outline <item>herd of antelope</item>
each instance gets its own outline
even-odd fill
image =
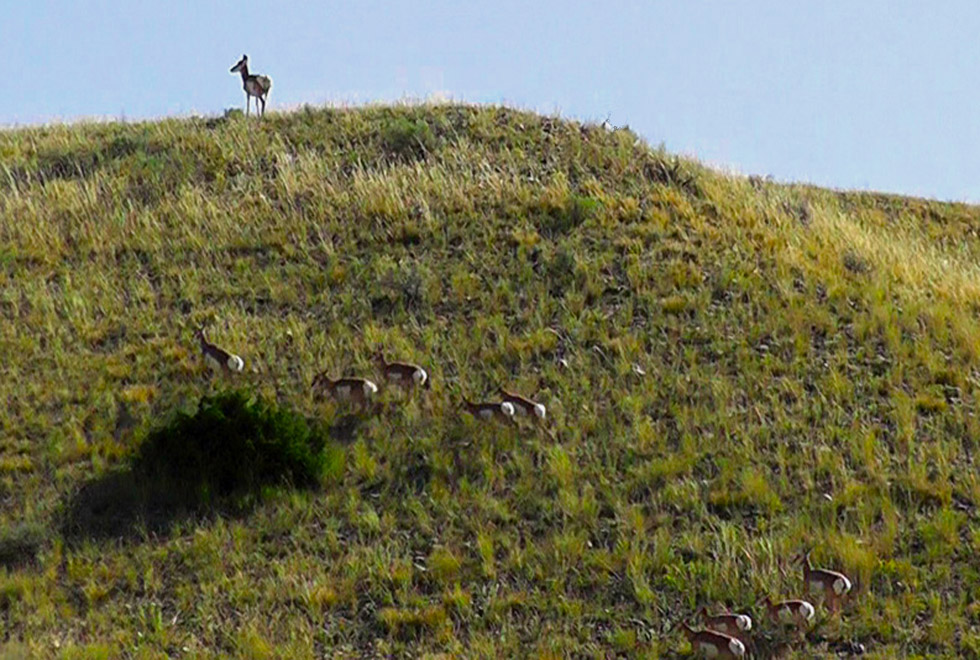
[[[728,612],[711,614],[703,606],[698,612],[705,628],[699,630],[692,629],[685,621],[681,628],[695,651],[709,658],[743,658],[750,644],[753,622],[749,614]],[[547,415],[545,405],[499,387],[500,401],[473,403],[464,397],[462,409],[477,419],[486,421],[497,420],[514,423],[515,414],[525,415],[534,420],[543,421]],[[805,552],[794,559],[802,563],[804,584],[809,595],[818,597],[831,612],[837,612],[852,587],[852,581],[841,572],[813,567],[810,561],[810,552]],[[315,399],[328,395],[339,402],[346,402],[359,409],[366,409],[379,392],[378,384],[368,378],[352,377],[330,378],[324,370],[314,377],[311,386]],[[421,366],[408,362],[389,362],[379,349],[373,356],[385,381],[409,391],[419,388],[430,389],[431,381],[428,371]],[[810,601],[801,598],[773,602],[768,596],[763,602],[769,618],[782,625],[795,626],[799,634],[814,620],[816,609]],[[245,362],[241,357],[210,343],[202,327],[195,331],[204,359],[213,368],[227,373],[242,372]]]
[[[700,630],[693,629],[684,621],[681,626],[694,651],[708,658],[744,658],[751,645],[752,618],[747,614],[728,612],[710,614],[703,605],[698,611],[704,627]],[[852,588],[852,581],[840,571],[812,567],[809,551],[794,558],[801,561],[805,588],[808,595],[822,601],[830,612],[837,612]],[[814,604],[804,599],[793,599],[774,602],[767,596],[763,602],[767,616],[777,624],[794,627],[799,635],[814,621],[816,611]]]
[[[474,403],[463,397],[462,409],[477,419],[484,421],[500,420],[516,424],[515,416],[522,415],[536,421],[544,421],[547,413],[545,405],[499,386],[500,401]],[[321,371],[313,379],[311,387],[315,400],[328,396],[339,402],[349,403],[354,408],[362,411],[367,409],[379,393],[379,387],[374,381],[363,377],[344,377],[333,379],[329,377],[326,371]],[[373,355],[384,381],[409,392],[417,388],[430,389],[431,379],[427,370],[419,365],[408,362],[387,362],[383,351],[379,350]],[[195,332],[203,358],[211,368],[229,374],[244,371],[244,359],[210,342],[207,338],[204,327],[200,327]]]

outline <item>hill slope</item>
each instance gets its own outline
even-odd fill
[[[806,658],[864,647],[876,656],[980,653],[977,439],[980,210],[970,207],[879,195],[843,193],[726,176],[650,148],[631,133],[498,108],[439,106],[301,111],[247,122],[239,118],[39,128],[0,133],[0,495],[0,625],[10,649],[91,657],[192,652],[260,657],[317,653],[460,653],[498,657],[553,652],[671,655],[689,647],[671,627],[702,603],[752,610],[765,595],[798,596],[803,580],[790,557],[809,546],[820,564],[847,570],[858,586],[842,618],[821,619],[802,644],[759,622],[758,650]],[[112,478],[151,426],[220,385],[203,377],[191,330],[199,323],[246,360],[240,383],[328,423],[345,446],[341,475],[313,491],[268,490],[245,511],[137,511]],[[434,387],[427,398],[360,420],[312,399],[308,387],[315,372],[375,373],[369,357],[377,345],[430,367]],[[535,395],[550,407],[545,429],[480,426],[456,410],[461,396],[491,397],[498,382]]]

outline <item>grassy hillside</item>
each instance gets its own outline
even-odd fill
[[[672,627],[704,603],[761,613],[757,600],[801,595],[802,577],[791,556],[812,547],[816,563],[845,570],[857,586],[842,616],[821,618],[801,643],[758,621],[758,652],[804,658],[843,655],[863,645],[872,658],[980,654],[980,553],[977,398],[980,393],[980,209],[906,198],[839,192],[727,176],[651,148],[630,132],[491,107],[434,106],[301,111],[249,122],[239,117],[39,128],[0,133],[0,544],[0,637],[9,653],[46,657],[283,656],[446,653],[470,656],[574,655],[684,656],[691,648]],[[216,501],[192,505],[138,494],[126,467],[149,431],[229,382],[326,424],[335,447],[330,474],[312,490],[265,486],[233,505]],[[360,416],[310,397],[314,372],[376,375],[370,352],[378,345],[429,367],[433,390],[403,406],[388,396],[381,416]],[[458,411],[460,396],[490,397],[499,382],[533,395],[550,408],[545,428],[480,425]],[[191,333],[198,323],[247,362],[238,379],[205,377]]]

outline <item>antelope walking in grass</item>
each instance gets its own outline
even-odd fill
[[[250,100],[253,96],[257,99],[256,103],[257,115],[259,112],[258,102],[261,102],[261,116],[264,116],[266,102],[266,98],[271,90],[272,82],[270,76],[262,75],[250,74],[248,70],[248,57],[244,54],[237,64],[230,69],[230,73],[240,72],[242,78],[244,91],[246,92],[246,118],[249,113]]]
[[[692,646],[695,653],[699,653],[706,658],[726,659],[743,658],[746,653],[745,645],[737,638],[724,633],[706,629],[698,631],[694,630],[686,623],[682,623],[682,630]]]
[[[504,401],[512,404],[516,412],[536,419],[543,422],[546,417],[546,410],[545,406],[521,395],[507,391],[502,386],[498,386],[498,390]]]
[[[330,379],[325,370],[314,376],[311,386],[315,398],[326,394],[338,401],[348,400],[360,408],[366,408],[368,403],[378,393],[378,386],[368,379],[353,377],[348,378]]]
[[[514,423],[515,406],[509,402],[491,402],[473,403],[464,397],[463,402],[464,409],[475,418],[485,421],[489,421],[493,419]]]
[[[716,614],[709,614],[706,607],[702,606],[698,611],[704,625],[708,629],[724,633],[740,640],[745,644],[748,642],[749,632],[752,628],[752,619],[747,615],[728,612]]]
[[[380,367],[385,380],[394,383],[408,392],[417,386],[430,390],[430,379],[426,370],[420,366],[406,362],[386,362],[382,349],[375,352],[375,359]]]
[[[836,611],[840,605],[842,600],[852,589],[852,582],[847,576],[840,572],[826,569],[813,568],[810,561],[810,552],[808,551],[796,558],[802,561],[804,581],[809,594],[822,596],[828,608],[832,612]]]
[[[772,620],[785,625],[795,625],[800,634],[813,621],[815,614],[815,608],[810,602],[796,599],[774,602],[767,596],[764,603]]]
[[[209,342],[206,337],[204,327],[196,329],[195,336],[199,339],[201,351],[206,363],[213,369],[219,369],[226,373],[237,372],[241,372],[244,367],[244,360],[239,356],[231,353]]]

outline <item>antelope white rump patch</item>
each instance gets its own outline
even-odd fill
[[[237,355],[231,355],[228,360],[228,368],[233,371],[240,372],[244,369],[244,362],[242,358]]]

